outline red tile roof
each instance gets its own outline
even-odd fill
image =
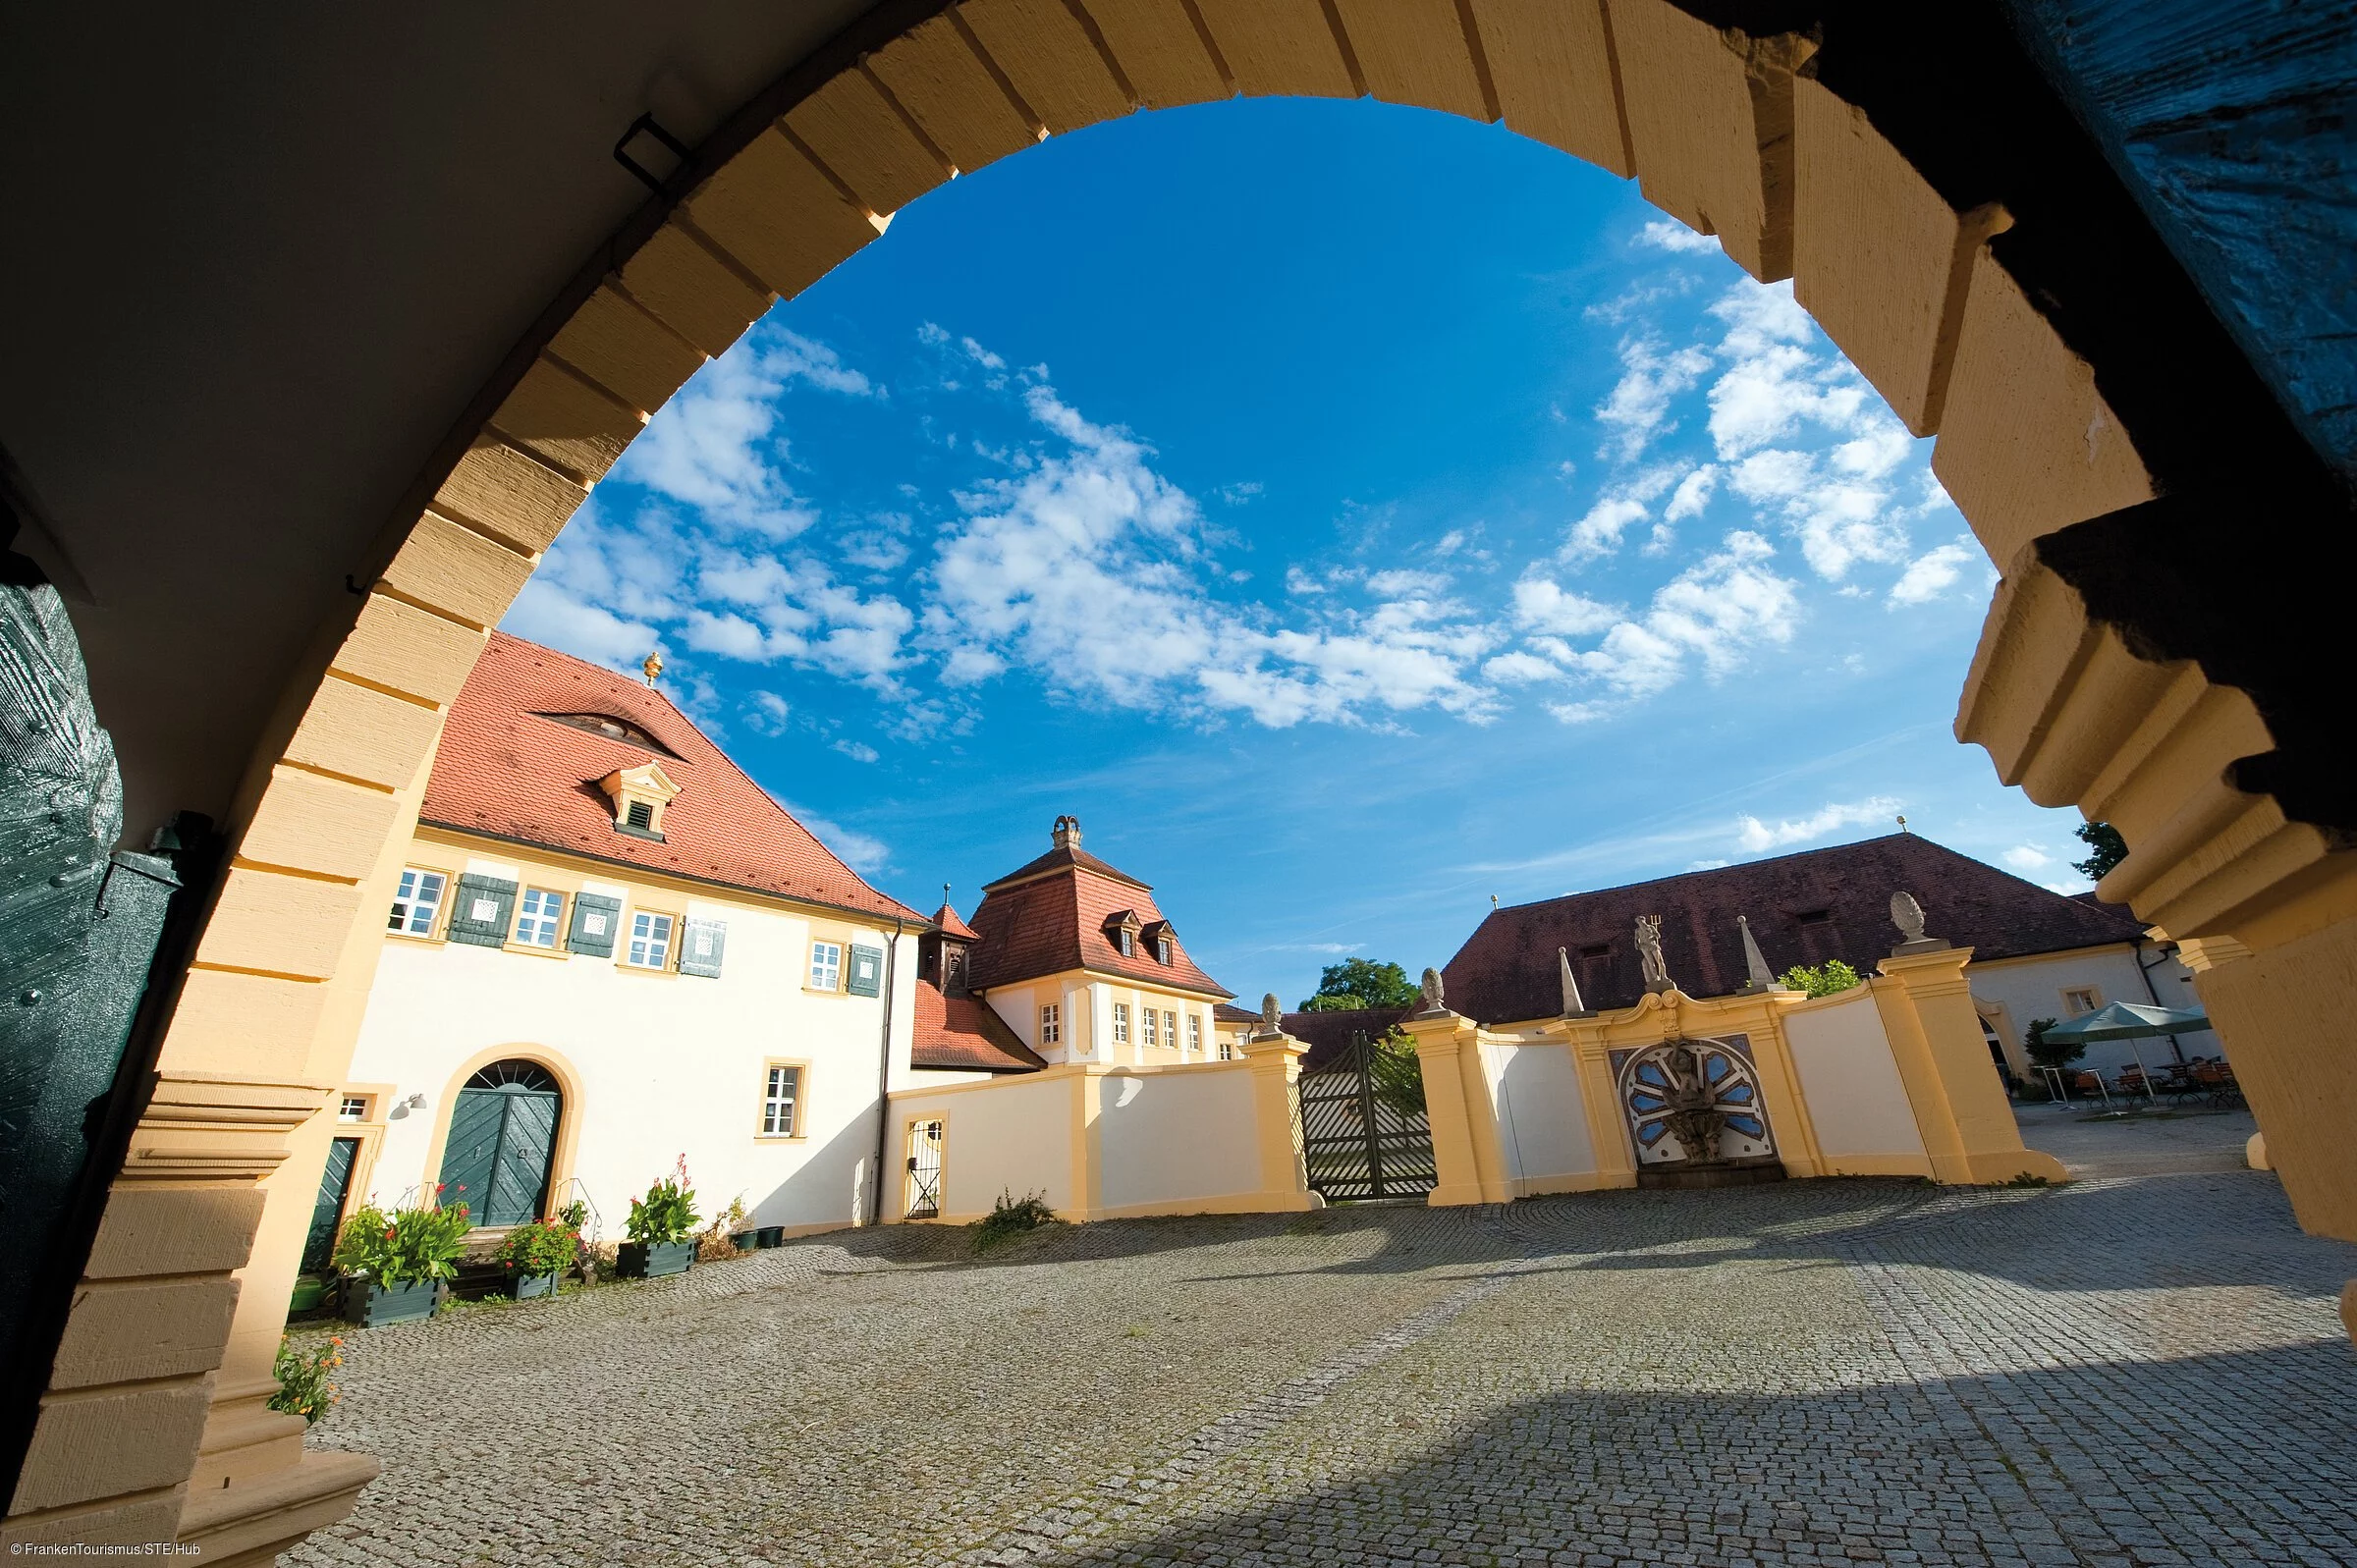
[[[563,850],[609,862],[922,924],[923,916],[867,885],[762,789],[659,692],[619,674],[496,631],[449,714],[419,816],[425,824]],[[616,833],[612,804],[597,781],[653,758],[682,792],[664,808],[662,841]],[[639,730],[665,749],[661,752],[542,718],[541,714],[606,714]]]
[[[949,997],[930,981],[920,978],[915,987],[912,1065],[921,1068],[1019,1072],[1035,1071],[1047,1065],[981,999],[971,996]]]
[[[958,913],[952,903],[945,902],[932,918],[933,925],[948,936],[969,940],[973,940],[976,935]]]
[[[1747,974],[1735,916],[1745,915],[1773,972],[1839,957],[1865,975],[1901,939],[1888,916],[1892,892],[1912,892],[1925,911],[1927,933],[1991,959],[2135,941],[2143,928],[2123,907],[2089,903],[2056,893],[1912,834],[1895,834],[1857,842],[1497,910],[1491,913],[1443,971],[1446,1005],[1483,1023],[1550,1017],[1562,1010],[1558,948],[1569,948],[1585,1005],[1600,1010],[1631,1005],[1644,992],[1632,932],[1636,915],[1660,915],[1665,965],[1681,992],[1700,998],[1740,990]],[[1599,958],[1582,958],[1582,948],[1609,948]]]
[[[1061,845],[1013,874],[986,885],[984,897],[971,921],[977,938],[970,960],[971,985],[983,990],[1081,968],[1132,979],[1141,983],[1224,999],[1233,995],[1199,968],[1173,935],[1173,963],[1164,966],[1154,955],[1153,944],[1140,940],[1133,956],[1123,957],[1107,922],[1117,911],[1131,910],[1149,925],[1165,918],[1152,900],[1150,887],[1077,848]]]

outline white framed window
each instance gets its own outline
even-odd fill
[[[1220,1043],[1218,1050],[1218,1059],[1225,1061],[1234,1059],[1234,1048],[1232,1042],[1223,1039]]]
[[[2072,1017],[2097,1010],[2102,1004],[2101,994],[2096,988],[2067,988],[2061,993],[2065,1008]]]
[[[387,929],[401,934],[421,937],[430,935],[447,888],[447,877],[443,872],[406,867],[401,874]]]
[[[841,944],[815,941],[811,944],[808,989],[832,992],[841,990],[843,955]]]
[[[1130,1005],[1124,1002],[1114,1002],[1112,1008],[1112,1024],[1113,1038],[1116,1043],[1127,1043],[1130,1037]]]
[[[565,900],[563,893],[541,889],[526,889],[521,895],[513,940],[520,946],[553,949],[558,946]]]
[[[1159,962],[1166,966],[1173,964],[1173,945],[1169,935],[1160,935],[1157,939],[1157,955]]]
[[[1200,1054],[1202,1048],[1202,1015],[1190,1013],[1186,1021],[1187,1028],[1186,1051],[1191,1054]]]
[[[1134,956],[1134,934],[1125,928],[1122,928],[1118,934],[1119,952],[1124,957]]]
[[[799,1132],[798,1111],[801,1066],[772,1063],[766,1068],[761,1128],[763,1137],[795,1137]]]
[[[675,925],[674,915],[639,911],[632,914],[627,961],[630,966],[664,970],[668,965]]]
[[[1164,1038],[1168,1046],[1175,1051],[1179,1050],[1178,1018],[1175,1012],[1165,1011],[1163,1015],[1164,1031]]]
[[[1060,1004],[1047,1002],[1039,1007],[1038,1042],[1043,1045],[1059,1044],[1061,1040],[1061,1025]]]
[[[341,1097],[337,1120],[354,1122],[366,1120],[370,1103],[369,1097],[362,1095],[348,1095]]]
[[[1142,1043],[1149,1047],[1159,1047],[1162,1039],[1159,1027],[1158,1013],[1156,1009],[1150,1007],[1142,1009]]]

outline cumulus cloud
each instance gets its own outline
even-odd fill
[[[2056,862],[2056,857],[2035,845],[2024,842],[2006,849],[2001,856],[2005,863],[2024,873],[2036,872]]]
[[[1890,590],[1889,599],[1892,607],[1921,604],[1940,596],[1956,583],[1964,571],[1981,555],[1976,544],[1966,538],[1941,546],[1913,560]]]
[[[1894,796],[1879,795],[1862,800],[1843,803],[1831,802],[1807,816],[1781,820],[1772,824],[1749,814],[1736,819],[1736,845],[1745,852],[1757,853],[1812,841],[1847,827],[1892,818],[1902,803]]]
[[[890,848],[884,841],[870,835],[845,827],[825,817],[799,807],[773,792],[772,798],[815,837],[822,844],[853,870],[865,876],[871,876],[891,868]]]
[[[1595,416],[1611,433],[1600,453],[1621,462],[1633,461],[1651,441],[1677,428],[1669,415],[1672,401],[1693,388],[1712,365],[1709,354],[1695,346],[1670,351],[1656,339],[1638,336],[1624,339],[1618,349],[1622,373],[1604,403],[1595,407]]]
[[[1635,239],[1640,245],[1677,253],[1698,253],[1718,251],[1722,248],[1720,241],[1714,236],[1702,235],[1672,219],[1661,219],[1645,222]]]
[[[844,738],[832,742],[832,749],[857,762],[871,764],[879,760],[880,754],[875,748],[859,741]]]
[[[1696,662],[1713,677],[1730,673],[1759,644],[1789,642],[1798,620],[1798,602],[1793,584],[1768,567],[1774,549],[1759,535],[1741,530],[1728,534],[1720,550],[1690,567],[1657,592],[1643,617],[1618,621],[1608,629],[1598,647],[1572,656],[1569,666],[1625,703],[1655,695],[1679,681]],[[1591,702],[1557,716],[1572,723],[1603,716],[1611,708]]]
[[[1584,635],[1606,630],[1625,614],[1624,610],[1567,590],[1545,576],[1529,576],[1515,583],[1513,590],[1513,604],[1516,622],[1529,631],[1564,635]]]

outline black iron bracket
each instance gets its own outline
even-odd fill
[[[618,163],[659,195],[668,194],[666,181],[654,174],[630,155],[627,149],[641,134],[651,135],[669,149],[684,168],[690,156],[690,148],[658,124],[650,111],[634,119],[613,148],[613,156]]]

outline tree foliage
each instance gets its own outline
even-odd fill
[[[1396,1025],[1373,1042],[1369,1066],[1374,1094],[1383,1103],[1403,1117],[1412,1117],[1426,1111],[1426,1099],[1418,1055],[1412,1038]]]
[[[2045,1038],[2046,1032],[2059,1021],[2050,1017],[2032,1020],[2025,1032],[2025,1050],[2034,1064],[2042,1067],[2066,1068],[2083,1056],[2087,1048],[2084,1042],[2063,1040],[2050,1043]]]
[[[1800,991],[1813,998],[1827,996],[1857,987],[1862,983],[1860,974],[1840,959],[1832,959],[1819,966],[1793,966],[1778,982],[1786,989]]]
[[[2107,822],[2093,821],[2081,824],[2075,831],[2075,836],[2090,847],[2091,853],[2087,859],[2073,863],[2075,869],[2092,881],[2098,881],[2127,856],[2128,849],[2119,832]]]
[[[1421,997],[1420,987],[1397,962],[1380,962],[1354,957],[1324,968],[1317,993],[1300,1003],[1299,1011],[1346,1010],[1409,1005]]]

